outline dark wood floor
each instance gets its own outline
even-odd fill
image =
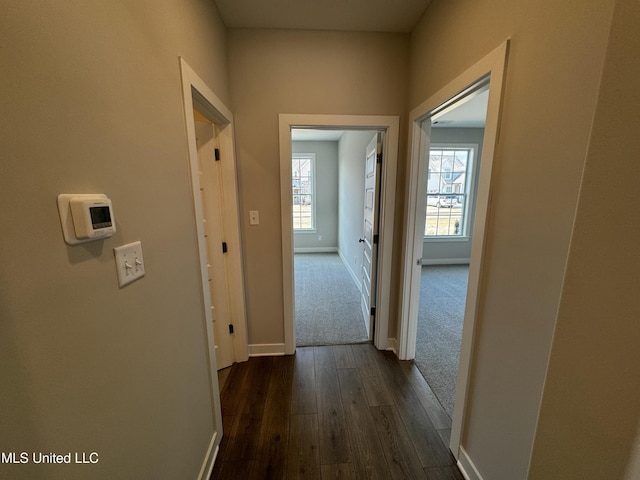
[[[211,479],[395,479],[464,480],[447,446],[451,421],[412,362],[400,362],[393,353],[377,351],[371,344],[354,345],[298,348],[295,356],[273,357],[255,357],[246,362],[233,365],[225,379],[221,395],[224,434]]]

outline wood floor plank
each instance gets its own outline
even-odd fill
[[[450,466],[446,467],[438,467],[426,468],[424,469],[426,476],[426,480],[464,480],[464,476],[462,474],[456,466]]]
[[[384,381],[374,357],[378,355],[377,349],[372,344],[358,344],[356,345],[351,345],[353,356],[361,378],[367,400],[370,406],[391,405],[395,402]]]
[[[223,437],[219,447],[219,449],[212,473],[211,479],[224,478],[222,475],[222,464],[224,463],[224,459],[229,442],[228,443],[228,438],[234,424],[238,416],[227,415],[222,417],[222,422],[223,426],[222,433]]]
[[[228,377],[231,371],[232,367],[226,367],[226,368],[219,370],[218,371],[218,379],[219,389],[221,393],[224,389],[225,384]]]
[[[257,451],[260,431],[273,362],[273,357],[253,357],[247,363],[251,366],[240,389],[244,392],[244,396],[240,402],[239,409],[233,426],[228,434],[224,461],[231,461],[252,459]]]
[[[354,465],[351,463],[344,463],[346,464],[341,464],[321,465],[321,476],[322,480],[356,480],[356,475]]]
[[[451,429],[437,429],[438,433],[445,446],[449,446],[450,441],[451,437]]]
[[[356,365],[352,350],[350,345],[336,345],[332,346],[337,368],[355,368]]]
[[[293,382],[292,398],[291,403],[291,415],[302,414],[317,413],[317,408],[315,374],[313,347],[298,347],[296,351],[294,363]]]
[[[323,347],[300,348],[295,356],[279,357],[256,357],[231,368],[221,394],[223,413],[223,436],[211,480],[257,479],[377,479],[410,478],[436,480],[463,480],[445,443],[449,429],[436,430],[430,420],[416,384],[406,373],[406,367],[391,353],[380,351],[369,345],[352,345],[347,348]],[[351,351],[354,368],[345,368],[351,363],[347,350]],[[350,461],[339,460],[346,450]],[[384,405],[384,396],[393,405]],[[293,415],[294,411],[311,412]],[[372,408],[369,403],[381,403]]]
[[[402,369],[396,356],[390,352],[380,352],[380,355],[374,355],[383,377],[394,398],[394,402],[412,440],[423,467],[449,466],[455,464],[454,457],[442,441],[436,430],[421,404],[408,379]]]
[[[422,465],[411,440],[395,406],[370,407],[371,409],[389,468],[391,472],[391,478],[399,480],[402,479],[412,480],[425,479],[426,477]]]
[[[210,478],[211,480],[222,479],[252,479],[250,472],[252,467],[252,462],[245,460],[239,460],[241,461],[220,462],[219,470],[215,468]]]
[[[335,359],[332,348],[327,346],[314,347],[315,370],[316,376],[316,386],[320,441],[320,458],[321,464],[334,464],[347,463],[351,461],[351,451],[346,430],[346,421],[340,394],[340,388]]]
[[[252,466],[250,477],[258,479],[283,479],[286,475],[287,454],[289,434],[289,422],[290,416],[294,358],[293,356],[274,357],[274,359],[265,404],[262,423],[258,443],[258,451]]]
[[[344,407],[350,441],[352,449],[353,462],[357,478],[370,480],[377,479],[385,480],[391,477],[384,455],[383,449],[378,437],[374,419],[370,410],[359,374],[356,369],[339,369],[338,373],[342,402]]]
[[[318,430],[317,414],[302,414],[300,415],[292,415],[290,422],[290,432],[288,446],[287,480],[310,479],[321,479],[319,453]]]
[[[235,363],[232,367],[224,387],[221,392],[221,405],[223,418],[226,415],[236,415],[245,395],[246,383],[246,378],[251,368],[250,362]]]
[[[415,365],[413,361],[401,361],[400,364],[407,377],[433,424],[436,429],[446,429],[451,428],[451,419],[446,412],[431,389],[419,370]]]

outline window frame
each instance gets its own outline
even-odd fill
[[[465,193],[450,192],[453,195],[464,195],[466,201],[462,213],[462,233],[459,235],[427,235],[426,231],[427,225],[426,210],[428,207],[428,201],[426,198],[425,211],[425,230],[423,234],[424,241],[437,242],[450,242],[469,241],[471,237],[471,220],[472,214],[475,208],[475,191],[477,182],[478,160],[479,144],[468,143],[440,142],[440,143],[430,143],[428,154],[430,158],[431,150],[467,150],[471,151],[466,170]],[[427,158],[427,175],[425,180],[428,182],[431,172],[429,165],[429,161]],[[426,197],[430,196],[426,188]],[[438,194],[450,194],[445,191]]]
[[[292,189],[291,193],[292,209],[291,213],[292,217],[293,231],[295,233],[313,233],[317,231],[317,223],[316,214],[317,208],[316,185],[316,154],[311,152],[292,152],[291,162],[292,168],[291,175]],[[294,172],[293,163],[296,159],[310,159],[311,185],[311,194],[305,193],[303,194],[294,192],[293,187]],[[296,195],[311,195],[311,228],[298,228],[294,219],[293,213],[293,209],[296,205],[294,199]]]

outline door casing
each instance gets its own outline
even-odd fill
[[[246,361],[248,356],[245,301],[237,189],[237,180],[233,131],[233,115],[226,106],[191,68],[184,59],[179,57],[182,85],[182,92],[194,208],[192,212],[198,247],[202,305],[203,330],[206,334],[210,387],[215,421],[212,438],[198,477],[203,480],[210,477],[214,462],[223,435],[219,387],[215,354],[210,295],[209,291],[206,246],[204,234],[203,216],[199,184],[198,161],[194,116],[194,104],[200,113],[217,126],[221,152],[223,156],[222,175],[227,195],[222,215],[229,252],[227,258],[227,278],[230,293],[229,304],[231,317],[234,321],[234,351],[235,361]]]
[[[468,285],[460,353],[450,444],[450,448],[456,459],[463,461],[465,457],[462,444],[464,420],[467,404],[476,321],[480,308],[482,293],[481,279],[491,192],[491,178],[495,151],[499,137],[500,116],[505,79],[509,39],[499,46],[410,112],[410,129],[408,143],[410,150],[409,163],[407,169],[407,199],[405,231],[405,255],[403,269],[403,284],[400,311],[399,357],[403,360],[414,358],[417,327],[417,307],[419,302],[420,276],[424,222],[419,216],[425,216],[427,162],[420,147],[428,148],[428,142],[423,141],[428,132],[424,132],[421,126],[422,121],[454,106],[456,102],[478,87],[482,82],[491,79],[482,154],[477,191],[475,217],[473,229]]]
[[[385,141],[383,147],[383,159],[381,171],[379,231],[380,239],[378,249],[378,273],[377,292],[387,292],[376,296],[376,321],[373,343],[380,350],[392,349],[398,351],[395,339],[389,339],[390,299],[388,294],[391,290],[391,265],[393,250],[393,230],[395,214],[395,198],[399,132],[399,116],[349,115],[279,114],[279,121],[282,243],[285,354],[295,354],[295,308],[293,254],[292,203],[291,180],[291,128],[297,128],[362,130],[379,130],[385,132]]]

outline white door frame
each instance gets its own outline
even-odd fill
[[[183,103],[185,117],[194,212],[194,223],[196,230],[198,247],[202,304],[208,350],[211,394],[214,407],[214,433],[198,479],[209,478],[222,436],[222,421],[211,308],[211,301],[208,283],[207,255],[198,169],[198,154],[196,140],[194,116],[194,104],[198,106],[198,111],[218,127],[222,167],[222,175],[225,188],[225,204],[222,212],[225,235],[229,250],[225,258],[227,265],[227,279],[229,286],[229,309],[234,328],[233,342],[234,362],[246,361],[248,357],[245,298],[241,251],[235,151],[233,132],[233,114],[196,73],[189,66],[184,59],[180,58]]]
[[[403,287],[400,311],[399,357],[404,360],[414,358],[417,330],[424,223],[416,220],[419,215],[425,216],[427,156],[420,151],[421,145],[428,149],[428,132],[424,132],[421,127],[422,121],[443,111],[474,90],[482,80],[490,79],[490,88],[476,201],[475,218],[473,229],[468,284],[457,381],[450,445],[451,450],[456,458],[460,458],[460,452],[470,375],[475,327],[481,295],[481,280],[485,243],[485,232],[491,195],[491,176],[495,150],[499,135],[499,125],[509,39],[410,112],[409,140],[410,156],[407,171],[407,199],[405,241],[405,254],[403,270]]]
[[[378,349],[385,350],[389,347],[388,329],[390,312],[391,263],[393,251],[393,231],[395,212],[395,196],[399,131],[399,116],[287,114],[279,114],[279,121],[281,204],[283,275],[285,354],[295,353],[295,307],[293,257],[292,196],[291,187],[291,128],[318,128],[376,130],[385,132],[381,178],[380,220],[378,256],[378,273],[374,343]]]

